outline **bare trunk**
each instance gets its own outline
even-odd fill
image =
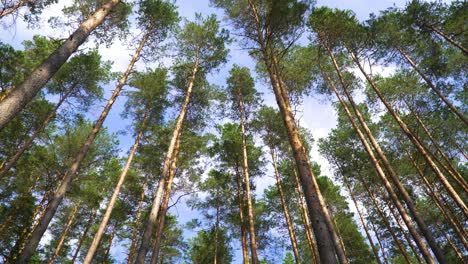
[[[451,38],[446,34],[432,25],[431,24],[420,21],[419,20],[418,24],[429,29],[433,31],[450,43],[454,46],[461,50],[465,55],[468,55],[468,49],[467,49],[457,42]]]
[[[374,233],[377,241],[381,250],[382,254],[385,264],[388,264],[388,259],[386,255],[385,248],[382,243],[380,237],[378,233],[378,231],[375,226],[372,222],[370,222],[372,227],[373,227]]]
[[[344,179],[344,182],[346,186],[357,211],[362,225],[366,234],[368,240],[373,252],[376,260],[378,264],[382,264],[381,259],[380,261],[378,250],[374,244],[374,243],[368,229],[367,224],[359,207],[354,195],[354,193],[346,179]],[[343,177],[345,177],[344,174]]]
[[[145,196],[145,191],[147,184],[147,178],[146,178],[142,188],[142,193],[141,191],[140,199],[138,205],[137,213],[134,226],[133,228],[131,244],[128,257],[127,264],[132,264],[133,262],[133,258],[135,253],[135,249],[137,240],[137,236],[139,227],[140,220],[142,212],[143,204]]]
[[[241,239],[243,258],[243,263],[245,264],[249,264],[248,245],[244,223],[245,223],[243,210],[244,210],[242,191],[240,175],[237,164],[236,165],[236,175],[237,189],[237,193],[239,208],[240,223]]]
[[[119,178],[119,180],[109,201],[104,215],[100,225],[96,233],[89,249],[83,263],[86,264],[90,264],[97,249],[103,234],[108,223],[116,202],[119,194],[129,170],[134,156],[138,148],[140,141],[143,136],[150,110],[148,107],[144,115],[142,123],[132,148]]]
[[[335,94],[342,105],[354,129],[357,133],[376,170],[393,202],[395,203],[399,212],[402,216],[411,233],[418,245],[421,251],[429,263],[436,263],[426,246],[412,222],[404,207],[401,203],[386,175],[376,158],[374,153],[361,130],[356,123],[346,103],[342,98],[331,79],[327,77],[327,80],[331,89],[335,92]],[[405,200],[406,203],[416,219],[419,219],[418,224],[424,228],[425,224],[419,216],[411,199],[387,160],[359,112],[353,103],[351,96],[347,95],[347,96],[355,113],[364,129],[368,137],[373,144],[374,148],[380,155],[384,164],[389,172],[392,179]],[[341,76],[341,71],[336,70],[340,77],[343,87],[346,87],[344,80]],[[430,238],[432,237],[428,232],[426,235]],[[331,54],[332,61],[336,62]],[[443,254],[441,259],[444,260]],[[337,65],[334,66],[338,69]],[[343,90],[347,93],[346,89]],[[438,248],[436,247],[436,252]]]
[[[273,166],[275,173],[278,188],[281,200],[282,206],[283,211],[287,226],[290,239],[293,250],[294,256],[295,256],[296,264],[300,264],[301,260],[297,243],[297,241],[289,211],[286,200],[285,198],[280,176],[277,166],[276,157],[274,151],[273,146],[270,146],[270,150],[272,159]]]
[[[258,35],[258,40],[265,64],[269,74],[271,82],[284,124],[287,130],[289,139],[303,189],[311,221],[315,234],[320,255],[320,259],[322,263],[333,264],[337,263],[335,255],[335,246],[337,241],[332,221],[328,213],[326,204],[322,196],[309,162],[309,158],[304,147],[290,107],[286,92],[282,90],[278,75],[273,69],[272,60],[267,51],[267,46],[263,37],[262,28],[256,7],[253,2],[249,0],[249,6],[253,15]],[[348,262],[338,248],[337,253],[341,263],[346,263]]]
[[[0,19],[7,15],[8,15],[14,12],[19,9],[19,8],[28,4],[29,0],[20,0],[18,3],[12,6],[2,10],[0,13]]]
[[[464,259],[462,254],[454,244],[450,238],[445,231],[441,228],[439,224],[437,224],[437,227],[438,229],[442,234],[445,238],[447,242],[450,246],[456,255],[457,257],[460,261],[460,263],[464,263]]]
[[[171,194],[172,184],[176,173],[177,165],[177,161],[180,148],[181,138],[181,133],[179,133],[174,150],[174,155],[171,166],[162,203],[161,208],[161,212],[159,217],[159,221],[153,249],[152,251],[151,264],[154,264],[158,263],[160,248],[162,240],[162,235],[164,230],[166,214],[167,214],[168,207]]]
[[[239,91],[240,98],[238,104],[239,104],[240,118],[240,123],[242,139],[242,146],[243,156],[242,165],[245,184],[247,205],[250,241],[251,252],[252,262],[254,264],[259,264],[258,255],[258,249],[255,231],[254,221],[254,217],[250,185],[249,168],[248,164],[247,147],[246,139],[245,122],[245,117],[243,100],[242,96]]]
[[[434,162],[428,153],[426,149],[416,137],[410,130],[397,113],[393,108],[387,101],[376,85],[373,81],[365,71],[362,66],[358,59],[354,53],[350,51],[351,57],[373,89],[383,103],[387,109],[397,122],[404,133],[416,147],[421,154],[425,159],[429,165],[436,174],[452,198],[462,210],[466,217],[468,217],[468,209],[463,201],[453,188],[452,186]],[[436,241],[426,236],[431,247],[438,260],[442,263],[446,263],[445,258],[440,250],[437,245]],[[426,231],[420,226],[422,232]],[[430,233],[426,233],[425,235],[430,235]]]
[[[31,237],[18,259],[17,263],[27,263],[37,247],[42,237],[54,215],[57,209],[71,185],[71,183],[78,170],[81,163],[86,156],[89,150],[101,128],[113,104],[119,95],[122,88],[125,84],[135,64],[139,57],[141,51],[149,36],[149,31],[142,39],[138,48],[133,56],[131,61],[126,71],[121,79],[104,109],[85,142],[81,147],[73,162],[66,173],[64,174],[62,182],[52,198],[46,209],[45,217],[41,220],[38,226],[34,231]]]
[[[318,249],[316,243],[312,230],[309,217],[307,213],[307,210],[302,191],[302,188],[300,184],[296,169],[294,167],[293,172],[296,185],[296,189],[298,196],[300,204],[301,210],[301,215],[306,233],[306,235],[310,249],[312,253],[313,259],[313,263],[318,264],[320,264]]]
[[[215,233],[215,244],[214,264],[217,264],[218,262],[218,247],[219,241],[218,235],[220,222],[219,213],[220,215],[219,194],[218,192],[217,197],[216,214]]]
[[[84,21],[74,33],[58,48],[20,84],[14,88],[11,92],[4,100],[0,101],[0,126],[0,130],[2,130],[8,122],[20,112],[35,96],[49,80],[59,69],[76,50],[87,38],[94,29],[101,24],[109,13],[121,1],[117,0],[110,0]]]
[[[74,264],[77,258],[83,242],[86,237],[87,239],[87,235],[93,223],[95,217],[97,213],[97,209],[93,207],[92,212],[90,218],[89,218],[84,231],[79,239],[78,243],[73,255],[71,262],[71,264]]]
[[[364,181],[361,181],[368,194],[372,201],[372,202],[377,210],[378,214],[379,214],[381,219],[384,223],[387,229],[390,233],[401,254],[402,254],[408,264],[413,262],[411,260],[407,253],[406,249],[402,244],[398,238],[388,219],[387,220],[387,216],[384,212],[367,185]],[[413,253],[417,254],[417,251]],[[402,232],[404,232],[403,229]]]
[[[107,245],[106,251],[104,255],[103,262],[101,263],[107,263],[107,261],[109,257],[110,253],[110,248],[111,250],[113,240],[115,235],[115,233],[117,229],[117,222],[113,227],[110,236],[108,246]]]
[[[198,50],[196,50],[196,56],[192,72],[183,105],[180,111],[170,144],[164,162],[159,183],[148,220],[147,220],[136,259],[136,263],[141,264],[145,262],[146,255],[149,249],[151,237],[153,233],[154,226],[157,220],[159,211],[160,211],[161,200],[169,173],[171,164],[174,157],[174,151],[178,135],[182,130],[184,121],[191,97],[193,87],[198,70],[199,65]]]
[[[454,113],[466,124],[464,125],[468,125],[468,120],[448,99],[432,82],[419,68],[415,63],[408,55],[404,50],[399,47],[396,48],[399,52],[420,76],[433,91],[437,94],[452,111]]]
[[[27,141],[18,150],[8,161],[5,166],[0,166],[0,179],[5,176],[8,171],[13,167],[22,155],[30,146],[40,133],[42,133],[47,126],[54,118],[58,109],[73,91],[77,87],[78,83],[73,84],[61,98],[54,108],[47,116],[40,127],[37,129],[35,131]]]
[[[48,262],[48,264],[53,264],[55,260],[55,259],[59,254],[61,249],[64,244],[66,237],[73,223],[79,208],[79,203],[75,205],[74,208],[69,217],[69,219],[56,247],[53,253]]]

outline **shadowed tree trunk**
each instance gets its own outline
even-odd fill
[[[64,244],[66,237],[74,221],[79,208],[79,203],[75,205],[74,208],[69,217],[69,219],[65,228],[53,253],[48,262],[48,264],[53,264],[55,260],[55,259],[59,254],[61,249]]]
[[[156,223],[160,209],[161,201],[168,176],[169,176],[170,168],[174,154],[175,147],[178,135],[181,133],[191,97],[194,84],[199,68],[199,52],[197,48],[196,52],[194,64],[189,82],[187,88],[186,95],[175,126],[172,137],[164,162],[157,190],[153,202],[150,214],[145,226],[140,245],[136,259],[136,263],[141,264],[145,262],[146,255],[149,249],[151,237],[153,233],[154,226]]]
[[[87,38],[95,28],[101,24],[109,13],[121,1],[117,0],[110,0],[101,7],[81,24],[78,29],[69,36],[59,48],[58,48],[20,84],[13,89],[0,103],[0,130],[2,130],[8,122],[20,112],[36,95],[49,80]]]
[[[85,143],[82,145],[73,162],[66,173],[64,174],[62,182],[52,198],[46,209],[45,215],[33,233],[31,237],[18,259],[17,263],[27,263],[37,247],[42,237],[54,215],[57,209],[71,185],[72,180],[76,174],[82,161],[86,156],[89,150],[101,128],[113,104],[119,95],[122,88],[125,84],[147,40],[151,32],[147,32],[144,36],[141,41],[138,48],[132,58],[130,64],[129,64],[125,73],[119,81],[117,86],[112,95],[94,126]]]
[[[245,229],[245,222],[243,208],[244,208],[243,199],[243,194],[242,189],[240,172],[238,170],[238,166],[236,163],[236,174],[237,190],[237,194],[239,210],[241,238],[242,251],[243,255],[243,263],[245,264],[249,264],[248,245],[247,239],[247,235]]]
[[[115,223],[113,227],[109,238],[109,242],[106,248],[106,250],[103,259],[102,264],[103,264],[107,263],[110,253],[110,248],[111,250],[113,240],[117,229],[117,223]]]
[[[97,213],[97,209],[93,207],[92,212],[90,218],[89,218],[84,231],[79,239],[78,243],[71,260],[71,264],[74,264],[77,258],[83,242],[87,236],[88,233],[93,223]]]
[[[66,93],[62,95],[59,101],[51,112],[47,116],[46,118],[38,129],[36,129],[29,139],[23,144],[23,146],[18,149],[14,156],[12,156],[4,166],[0,166],[0,179],[13,167],[22,155],[30,146],[40,133],[42,133],[49,123],[52,121],[56,114],[58,109],[73,91],[79,83],[75,83],[69,87]]]
[[[142,212],[143,204],[145,196],[145,192],[147,184],[147,176],[143,185],[141,194],[140,195],[140,199],[138,205],[137,213],[136,217],[132,234],[131,244],[128,257],[127,264],[132,264],[133,262],[133,258],[135,253],[135,249],[136,245],[139,226],[140,221]]]
[[[88,264],[92,261],[94,255],[97,249],[103,234],[111,216],[113,210],[119,194],[129,170],[135,154],[138,148],[140,141],[143,136],[146,125],[149,115],[150,109],[147,107],[138,133],[135,139],[135,141],[119,178],[119,180],[109,201],[105,213],[88,251],[83,263]]]
[[[454,46],[459,49],[466,55],[468,55],[468,49],[467,49],[457,42],[451,38],[446,34],[432,25],[432,24],[421,21],[417,21],[418,24],[423,27],[427,28],[431,30],[443,38]]]

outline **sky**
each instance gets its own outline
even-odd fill
[[[4,18],[0,27],[0,41],[11,45],[18,49],[22,49],[21,43],[32,38],[35,34],[39,34],[51,37],[66,38],[71,33],[73,29],[59,30],[51,28],[47,23],[48,18],[52,16],[63,17],[61,13],[62,8],[70,4],[71,0],[62,0],[44,11],[41,25],[36,28],[29,28],[20,18],[13,27],[11,17]],[[301,106],[300,123],[309,129],[317,142],[319,138],[325,137],[336,125],[336,114],[330,102],[324,99],[311,96],[304,99]],[[370,13],[377,13],[381,10],[394,5],[401,6],[405,5],[406,0],[317,0],[317,6],[326,6],[336,8],[354,10],[359,20],[366,20]],[[220,67],[219,70],[210,75],[208,79],[213,84],[223,86],[233,63],[250,68],[254,73],[255,62],[248,56],[248,51],[242,48],[236,41],[230,47],[228,62]],[[214,13],[222,22],[222,26],[229,28],[222,12],[210,6],[209,0],[176,0],[180,16],[192,20],[197,12],[205,16]],[[99,50],[105,60],[113,61],[113,71],[124,71],[134,50],[124,41],[117,41],[108,48],[100,46]],[[116,132],[127,129],[131,124],[131,120],[122,119],[120,114],[124,109],[125,97],[120,97],[113,107],[104,125],[112,132]],[[180,223],[184,223],[200,215],[190,209],[183,203],[173,208],[171,213],[176,214]],[[270,88],[259,79],[256,83],[257,90],[263,93],[264,103],[276,107],[276,102]],[[322,167],[322,174],[332,176],[332,171],[327,161],[317,152],[317,146],[314,146],[311,154],[312,160],[319,163]],[[119,135],[121,155],[125,155],[133,142],[130,132],[125,135]],[[258,197],[262,194],[264,188],[274,183],[273,177],[265,177],[256,181]],[[92,108],[89,119],[97,119],[105,103],[105,100]],[[125,249],[120,246],[114,246],[111,252],[116,256],[124,256]],[[105,86],[105,97],[108,98],[113,90],[115,82]],[[235,263],[241,263],[241,256],[238,244],[236,244]],[[143,69],[148,66],[141,61],[136,64],[138,69]],[[186,237],[192,236],[194,232],[185,232]],[[89,42],[84,47],[92,47],[93,43]],[[271,167],[266,173],[272,173]],[[388,71],[380,68],[380,71]],[[136,33],[133,29],[131,32]]]

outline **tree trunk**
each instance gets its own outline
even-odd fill
[[[71,264],[74,264],[77,258],[83,242],[87,236],[87,234],[93,223],[95,217],[97,213],[97,209],[93,207],[92,212],[90,218],[89,218],[84,231],[79,239],[77,246],[77,247],[74,252],[71,262]]]
[[[110,248],[111,250],[113,240],[115,235],[115,233],[117,229],[117,222],[113,227],[110,235],[109,242],[108,247],[107,245],[106,251],[103,258],[102,264],[106,264],[109,257],[110,253]]]
[[[316,264],[320,264],[318,249],[316,243],[312,230],[309,217],[307,213],[307,210],[302,191],[299,179],[295,168],[293,168],[294,178],[296,185],[296,190],[300,204],[301,210],[301,214],[302,220],[304,224],[304,228],[306,232],[306,235],[310,249],[312,253],[313,259],[313,263]]]
[[[151,108],[147,107],[143,119],[142,123],[132,148],[128,157],[125,165],[121,173],[119,180],[109,201],[104,215],[100,225],[96,233],[89,249],[83,263],[86,264],[92,263],[91,262],[100,242],[100,241],[111,216],[113,210],[119,194],[129,170],[135,154],[138,148],[140,141],[143,136],[147,121],[149,116],[150,109]]]
[[[346,103],[340,95],[331,79],[326,77],[330,87],[334,92],[344,109],[354,129],[358,135],[376,170],[393,202],[395,203],[407,226],[428,263],[435,263],[433,258],[412,222],[404,207],[401,203],[386,175],[375,156],[374,152],[365,138],[363,133],[356,123]],[[352,107],[356,114],[368,137],[373,144],[374,148],[380,155],[384,164],[389,172],[392,179],[400,192],[413,215],[417,221],[420,228],[427,237],[432,238],[425,224],[419,216],[411,199],[399,180],[398,177],[389,164],[386,158],[356,107],[353,103],[352,98],[348,96]],[[346,86],[341,75],[341,71],[337,70],[344,89]],[[435,242],[435,251],[441,253],[436,243]],[[330,52],[332,60],[335,62],[334,58]],[[440,259],[445,260],[442,254]],[[339,69],[337,65],[334,66]],[[346,89],[343,90],[347,93]]]
[[[8,161],[5,166],[0,166],[0,179],[5,176],[8,171],[13,167],[22,155],[30,146],[40,133],[42,133],[49,123],[52,121],[56,114],[58,109],[73,91],[79,83],[73,83],[64,95],[62,95],[59,101],[51,112],[47,116],[40,127],[39,127],[23,145],[23,146],[19,148],[15,155],[11,157]]]
[[[137,213],[133,230],[132,235],[131,244],[128,257],[127,264],[132,264],[133,262],[133,258],[135,253],[135,249],[137,240],[137,236],[139,227],[140,220],[142,212],[143,204],[145,196],[145,191],[147,184],[147,178],[146,176],[142,189],[139,202],[138,205]]]
[[[0,102],[0,130],[2,130],[8,122],[20,112],[35,96],[48,81],[87,38],[94,29],[101,24],[109,13],[121,1],[117,0],[110,0],[84,21],[74,33],[58,48],[33,71],[22,83],[15,87],[9,95],[5,99]]]
[[[284,194],[280,176],[277,166],[276,157],[274,152],[274,148],[273,146],[269,146],[272,159],[273,166],[275,173],[278,188],[281,200],[282,206],[283,211],[286,222],[291,243],[296,262],[296,264],[300,264],[301,260],[297,243],[296,235],[295,234],[294,229],[287,204]]]
[[[286,93],[282,90],[278,75],[273,68],[272,61],[267,51],[267,47],[262,32],[262,26],[259,19],[256,7],[252,0],[248,0],[251,11],[255,21],[255,25],[258,35],[258,41],[270,79],[285,127],[288,133],[288,137],[299,173],[300,179],[304,192],[311,222],[317,239],[317,245],[319,250],[321,263],[333,264],[337,263],[335,255],[336,236],[334,236],[333,224],[328,212],[326,204],[323,198],[310,165],[308,156],[303,145],[298,129],[295,123],[291,108],[289,106],[289,100]],[[341,263],[348,263],[343,254],[337,250],[338,255]]]
[[[361,182],[369,196],[377,211],[385,225],[387,229],[390,233],[393,239],[399,250],[405,259],[407,263],[412,263],[412,262],[405,248],[401,243],[397,236],[388,219],[387,220],[387,216],[384,212],[381,207],[378,203],[373,194],[370,190],[368,186],[365,182],[361,180]],[[417,251],[413,253],[417,254]]]
[[[245,184],[248,216],[249,230],[250,244],[251,250],[252,264],[259,264],[258,255],[258,249],[255,231],[254,221],[254,217],[252,199],[250,185],[249,169],[248,162],[247,145],[246,140],[245,121],[244,104],[242,95],[239,91],[239,99],[238,106],[240,113],[240,122],[242,141],[242,149],[243,153],[242,166]]]
[[[242,211],[244,210],[242,190],[240,173],[238,170],[238,166],[236,163],[236,174],[237,190],[237,194],[239,210],[241,235],[241,239],[243,258],[243,263],[245,264],[249,264],[248,245],[245,228],[244,212]]]
[[[214,264],[218,264],[218,245],[219,243],[218,239],[219,234],[218,236],[220,222],[220,218],[219,216],[220,212],[219,195],[219,191],[217,194],[216,217],[215,228],[215,244]]]
[[[439,224],[435,224],[437,225],[437,228],[442,234],[445,238],[447,242],[450,246],[456,255],[457,257],[460,261],[460,263],[464,263],[464,259],[462,254],[454,244],[450,238],[445,231],[441,228]]]
[[[161,206],[161,212],[159,216],[159,221],[157,229],[156,234],[155,240],[150,263],[152,264],[156,264],[158,263],[160,248],[162,240],[162,235],[164,230],[166,214],[167,214],[168,207],[171,194],[172,184],[176,173],[177,165],[177,161],[180,148],[181,138],[181,132],[178,134],[176,144],[174,150],[174,156],[172,161],[168,179],[167,178],[166,188]]]
[[[71,185],[72,180],[77,172],[81,163],[86,156],[89,150],[101,128],[113,104],[117,98],[120,92],[131,72],[151,32],[147,32],[144,36],[130,63],[126,71],[120,80],[110,99],[96,122],[85,143],[81,147],[73,162],[63,177],[63,179],[59,187],[52,198],[46,210],[46,214],[32,234],[31,238],[19,257],[17,263],[27,263],[34,252],[54,215],[57,209]]]
[[[431,30],[436,33],[454,46],[461,50],[465,55],[468,55],[468,49],[467,49],[457,42],[451,38],[446,34],[432,25],[428,23],[422,21],[418,21],[418,24]]]
[[[399,47],[395,47],[399,52],[420,76],[433,91],[437,94],[452,111],[455,114],[466,124],[464,125],[468,125],[468,120],[448,99],[434,84],[419,68],[415,63],[408,55],[404,50]]]
[[[344,183],[347,188],[354,205],[355,205],[356,211],[357,211],[362,225],[365,232],[370,245],[374,254],[376,260],[378,264],[382,264],[381,259],[380,261],[378,250],[375,245],[369,232],[366,222],[355,198],[354,193],[349,184],[345,178],[344,174],[342,174]]]
[[[387,109],[397,122],[404,133],[416,147],[421,154],[425,159],[429,165],[436,174],[452,198],[462,210],[466,217],[468,217],[468,209],[463,201],[453,188],[452,186],[434,162],[423,145],[410,130],[397,113],[385,98],[378,88],[377,86],[365,71],[359,61],[354,52],[350,51],[351,57],[373,89]],[[436,256],[441,263],[446,263],[445,258],[434,240],[428,238],[428,241]]]
[[[199,52],[197,49],[194,65],[188,86],[183,105],[180,111],[169,147],[165,158],[157,191],[154,199],[149,217],[145,225],[145,228],[141,240],[141,242],[136,259],[136,264],[142,264],[145,262],[145,258],[150,246],[151,235],[153,234],[153,230],[160,210],[161,200],[169,173],[171,164],[174,157],[174,151],[178,135],[182,130],[184,121],[191,97],[194,83],[199,67]]]
[[[382,243],[379,235],[377,230],[375,226],[372,222],[370,222],[372,227],[377,241],[380,247],[385,264],[388,264],[388,260],[385,251],[385,249]]]
[[[8,15],[14,12],[19,9],[19,8],[28,4],[29,2],[29,0],[20,0],[18,3],[12,6],[2,10],[0,13],[0,19],[7,15]]]
[[[53,264],[55,260],[55,259],[59,254],[61,249],[64,244],[66,237],[74,221],[79,208],[79,203],[75,205],[74,208],[69,217],[69,219],[65,228],[54,251],[48,262],[48,264]]]

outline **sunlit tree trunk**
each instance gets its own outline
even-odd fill
[[[140,141],[143,136],[147,121],[149,117],[150,111],[149,107],[147,107],[140,128],[126,162],[119,178],[118,182],[110,199],[107,206],[105,213],[92,242],[83,263],[86,264],[90,264],[97,249],[103,234],[108,223],[117,200],[119,194],[129,170],[135,154],[138,148]]]
[[[245,222],[244,213],[243,194],[241,182],[241,177],[240,173],[238,169],[238,164],[236,164],[236,171],[237,193],[238,203],[239,209],[240,225],[241,237],[241,241],[243,257],[243,263],[245,264],[249,264],[250,260],[249,259],[248,248],[247,235],[245,229]]]
[[[95,12],[83,22],[80,25],[78,29],[69,36],[59,48],[58,48],[20,84],[13,89],[9,95],[0,102],[0,130],[2,130],[8,122],[20,112],[36,95],[49,80],[87,38],[95,28],[101,24],[109,13],[121,1],[117,0],[110,0],[104,4]]]
[[[147,183],[147,178],[145,178],[145,181],[142,187],[142,190],[140,195],[140,199],[138,205],[137,213],[132,233],[131,245],[130,246],[127,264],[132,264],[133,262],[133,258],[135,253],[135,249],[136,245],[139,226],[143,207],[143,205]]]
[[[451,38],[446,34],[432,25],[432,24],[421,21],[417,21],[417,23],[423,27],[427,28],[431,30],[443,38],[448,42],[454,46],[462,51],[466,55],[468,55],[468,49],[467,49],[457,42]]]
[[[71,260],[71,264],[74,264],[77,258],[82,245],[84,241],[87,237],[87,235],[93,223],[97,213],[97,209],[95,208],[93,208],[89,219],[85,227],[85,229],[79,239],[78,243]]]
[[[182,131],[183,125],[190,101],[195,80],[199,69],[199,52],[197,49],[191,76],[187,88],[186,95],[175,126],[172,137],[164,162],[158,186],[152,205],[151,211],[148,220],[147,220],[136,259],[136,263],[143,264],[150,246],[151,237],[153,233],[154,226],[156,223],[160,209],[161,201],[168,176],[169,176],[170,168],[174,155],[174,151],[178,135]]]
[[[446,232],[441,228],[439,224],[437,224],[437,228],[441,233],[456,255],[457,257],[460,261],[460,263],[463,263],[464,261],[463,255],[462,254],[454,244]]]
[[[79,207],[79,203],[75,205],[73,210],[70,215],[68,221],[64,230],[53,253],[48,262],[48,264],[53,264],[55,260],[55,259],[59,254],[61,249],[64,244],[66,237],[74,221],[78,211]]]
[[[29,0],[20,0],[20,1],[12,6],[5,9],[0,12],[0,19],[14,12],[19,9],[19,8],[28,4],[29,2]]]
[[[42,237],[53,217],[57,209],[71,185],[71,183],[79,168],[82,161],[83,161],[101,128],[111,108],[121,91],[133,69],[134,66],[139,57],[142,50],[151,32],[147,32],[142,39],[125,72],[121,79],[119,80],[118,84],[111,97],[108,101],[98,120],[96,122],[91,132],[75,157],[73,162],[63,177],[63,179],[59,187],[53,196],[46,209],[45,215],[33,233],[30,239],[18,258],[17,263],[27,263],[36,249]]]
[[[45,119],[38,129],[36,129],[29,139],[18,149],[14,156],[12,156],[4,166],[0,166],[0,179],[5,176],[8,171],[13,167],[22,155],[30,146],[33,142],[44,130],[51,121],[52,121],[56,114],[58,109],[73,91],[79,83],[75,83],[70,86],[66,93],[62,95],[59,101]]]
[[[300,264],[301,262],[298,245],[297,246],[297,241],[294,229],[292,222],[284,193],[281,181],[281,179],[277,166],[276,156],[275,155],[273,146],[269,146],[272,160],[273,167],[274,169],[278,188],[281,200],[282,207],[287,226],[290,239],[293,250],[294,256],[295,256],[296,264]]]

